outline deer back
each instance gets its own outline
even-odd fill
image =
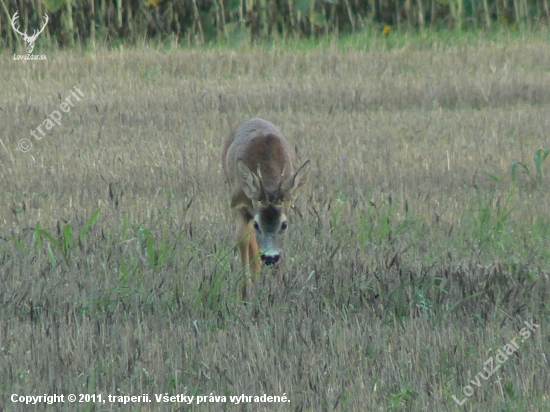
[[[247,166],[249,170],[261,177],[263,187],[265,194],[276,196],[281,183],[291,177],[294,171],[294,154],[288,143],[280,131],[272,123],[256,118],[240,123],[226,139],[222,155],[222,163],[226,178],[233,192],[231,207],[235,207],[240,203],[251,206],[252,202],[240,186],[238,161],[240,160]]]

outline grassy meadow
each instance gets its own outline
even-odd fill
[[[15,61],[9,53],[0,54],[0,188],[0,410],[169,411],[269,410],[318,411],[549,411],[550,221],[548,135],[550,128],[550,48],[546,31],[535,34],[441,40],[422,35],[328,42],[323,44],[189,48],[149,46],[45,51],[48,61]],[[250,117],[262,117],[278,126],[297,151],[297,164],[311,158],[310,179],[290,216],[289,237],[279,285],[266,269],[249,304],[239,300],[240,267],[221,162],[222,141],[236,124]],[[30,406],[10,401],[12,395],[64,394],[149,395],[150,403],[84,403]],[[287,403],[231,403],[230,395],[287,396]],[[203,403],[157,402],[154,395],[206,396]],[[57,109],[61,124],[44,122]],[[208,395],[226,396],[226,403],[208,401]],[[528,337],[525,322],[540,324]],[[60,107],[68,96],[74,105]]]

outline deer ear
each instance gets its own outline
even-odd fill
[[[292,176],[283,183],[281,188],[282,194],[282,198],[286,200],[294,200],[299,190],[307,180],[308,173],[310,161],[308,159]]]
[[[246,196],[253,200],[259,200],[261,193],[261,186],[260,179],[253,173],[250,170],[242,160],[238,158],[237,162],[238,174],[241,186]]]

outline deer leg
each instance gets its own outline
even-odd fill
[[[260,251],[256,240],[254,231],[250,231],[249,253],[251,282],[253,284],[257,282],[257,277],[261,271],[262,267],[262,262],[260,256]]]
[[[238,243],[244,278],[241,287],[241,298],[246,299],[250,293],[251,289],[250,262],[249,248],[250,240],[250,225],[243,216],[237,215],[236,218],[236,240]]]

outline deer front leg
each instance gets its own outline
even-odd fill
[[[237,214],[236,219],[236,238],[239,248],[239,252],[241,260],[244,278],[240,287],[241,289],[241,297],[246,300],[251,290],[251,286],[250,253],[249,255],[250,247],[250,225],[241,214]]]
[[[255,235],[255,233],[252,227],[251,220],[250,224],[249,241],[249,256],[250,276],[251,284],[257,283],[257,278],[261,271],[262,267],[262,262],[260,256],[260,252]]]

